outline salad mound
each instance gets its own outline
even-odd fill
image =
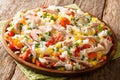
[[[80,70],[92,67],[106,60],[107,60],[107,55],[109,52],[113,44],[111,34],[112,36],[112,31],[102,22],[97,18],[92,16],[89,14],[84,12],[79,9],[75,9],[57,6],[51,6],[47,7],[43,7],[29,10],[25,11],[19,12],[15,15],[9,24],[4,35],[8,45],[11,50],[22,59],[38,66],[52,69],[61,70]]]

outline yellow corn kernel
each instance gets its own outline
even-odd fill
[[[87,13],[85,13],[85,16],[91,16]]]
[[[91,32],[93,34],[95,34],[96,32],[93,28]]]
[[[53,49],[50,47],[47,48],[49,53],[53,53]]]
[[[59,51],[61,54],[64,50],[63,49],[59,49]]]
[[[97,51],[97,59],[100,59],[102,57],[103,53],[103,51],[99,51],[98,53]]]
[[[74,19],[73,18],[72,14],[71,16],[70,14],[70,20]]]
[[[29,39],[26,41],[31,42],[32,42],[32,39]]]
[[[80,37],[82,36],[74,36],[74,40],[76,41],[82,38]]]
[[[36,54],[40,54],[40,48],[36,48],[35,50]]]
[[[53,34],[56,34],[57,32],[54,28],[52,31]]]
[[[43,37],[42,34],[39,34],[39,38],[42,38]]]
[[[39,54],[39,58],[42,58],[44,55],[45,54]]]
[[[59,17],[57,15],[53,14],[54,18],[57,19]]]
[[[93,61],[89,62],[93,65],[96,65],[97,63],[96,59],[95,61]]]
[[[77,43],[80,45],[82,44],[82,40],[80,39],[76,41],[78,42]]]
[[[21,19],[20,23],[21,22],[24,26],[26,24],[26,20],[25,19]]]
[[[94,17],[92,17],[92,22],[98,22],[98,19]]]
[[[23,31],[19,32],[21,33],[21,35],[25,33]]]
[[[56,46],[56,48],[61,48],[61,46],[62,48],[61,43],[57,43]]]

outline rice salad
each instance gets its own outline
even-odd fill
[[[106,60],[107,59],[107,55],[111,48],[113,44],[112,41],[112,36],[111,38],[112,33],[110,29],[102,22],[97,18],[92,16],[89,14],[80,10],[81,9],[75,9],[57,6],[50,6],[48,7],[42,7],[25,11],[18,12],[13,18],[9,24],[9,26],[6,31],[4,36],[6,41],[11,50],[22,59],[29,62],[34,64],[40,67],[43,67],[58,70],[80,70],[92,67]]]

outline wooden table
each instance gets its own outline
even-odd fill
[[[8,0],[0,0],[0,20],[4,20],[8,19],[13,16],[16,12],[20,10],[24,10],[33,8],[41,6],[56,5],[62,5],[62,6],[75,3],[76,4],[83,10],[88,12],[103,20],[110,25],[113,30],[115,33],[119,41],[120,39],[120,32],[119,34],[120,29],[119,25],[120,21],[120,0],[43,0]],[[120,80],[120,58],[115,60],[114,60],[110,62],[106,65],[100,69],[95,71],[91,73],[85,74],[79,77],[75,78],[71,78],[70,80],[114,80]],[[26,77],[15,64],[13,59],[9,56],[1,44],[0,47],[0,80],[29,80]]]

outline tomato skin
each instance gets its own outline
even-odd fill
[[[94,52],[90,52],[92,53],[88,53],[88,58],[91,59],[96,59],[97,58],[97,54]]]
[[[36,59],[36,64],[37,66],[46,67],[46,63],[43,63],[37,60]]]
[[[58,34],[53,35],[51,39],[47,41],[46,46],[49,47],[51,45],[53,45],[58,42],[62,40],[63,38],[62,34],[58,33]]]
[[[91,45],[89,44],[84,44],[81,49],[81,50],[86,49],[91,47]]]
[[[36,65],[39,66],[41,65],[41,62],[37,60],[36,61]]]
[[[15,50],[17,50],[13,44],[11,43],[8,44],[8,45],[10,49]]]
[[[69,10],[65,13],[70,16],[70,15],[74,16],[76,14],[72,11]]]
[[[26,53],[20,54],[20,58],[24,59],[22,60],[27,60],[29,55],[31,51],[28,47],[25,52]]]
[[[60,57],[61,62],[62,61],[65,61],[67,59],[64,57]]]
[[[74,55],[75,57],[79,57],[80,55],[80,53],[79,53],[81,49],[81,48],[78,47],[75,51]]]
[[[8,31],[7,35],[10,36],[10,37],[15,35],[16,34],[12,31]]]
[[[66,26],[70,24],[70,22],[68,18],[64,17],[63,16],[60,20],[59,24],[63,26],[65,29],[66,27]]]

